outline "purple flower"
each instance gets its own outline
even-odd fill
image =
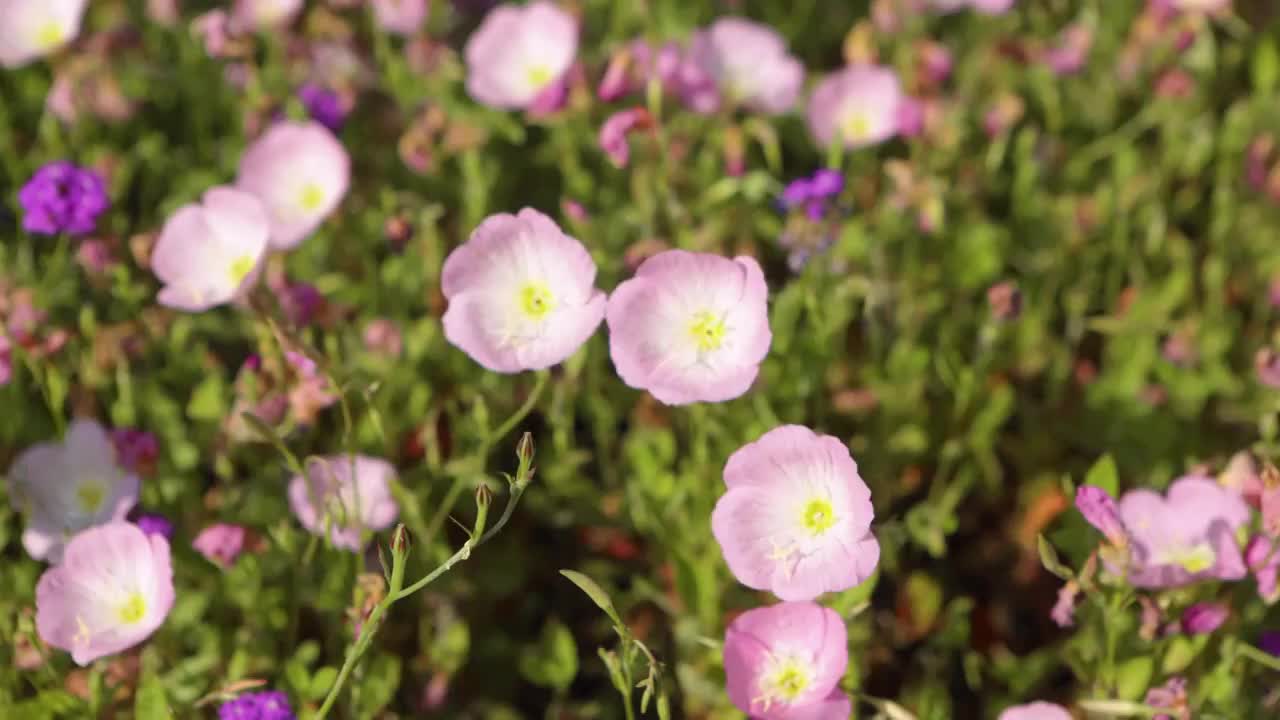
[[[1080,588],[1074,580],[1069,580],[1059,590],[1055,604],[1050,614],[1052,620],[1058,627],[1071,627],[1074,623],[1073,619],[1076,601]]]
[[[82,235],[94,231],[98,216],[110,206],[104,181],[95,171],[77,166],[65,161],[58,161],[46,165],[36,172],[21,190],[18,197],[23,209],[23,227],[32,234],[55,235],[63,232],[73,235]]]
[[[168,540],[172,540],[174,533],[174,526],[168,519],[161,515],[150,513],[145,513],[138,516],[134,523],[147,535],[158,535]]]
[[[1127,536],[1115,500],[1103,489],[1095,486],[1083,485],[1077,491],[1075,503],[1077,508],[1088,522],[1106,536],[1109,542],[1118,547],[1127,545]]]
[[[1187,634],[1195,635],[1212,633],[1227,621],[1230,615],[1230,608],[1223,604],[1210,602],[1201,602],[1191,606],[1184,611],[1181,620],[1182,631]]]
[[[1280,631],[1266,631],[1260,634],[1258,642],[1258,647],[1273,656],[1280,657]]]
[[[787,185],[780,197],[780,203],[784,209],[791,209],[802,206],[813,198],[811,178],[798,178]]]
[[[1208,579],[1237,580],[1248,574],[1245,562],[1235,536],[1236,530],[1250,521],[1248,506],[1237,494],[1206,477],[1189,476],[1174,481],[1165,496],[1149,490],[1136,490],[1126,493],[1119,503],[1120,517],[1130,542],[1129,580],[1134,586],[1150,588],[1174,587]]]
[[[221,705],[218,712],[219,720],[295,720],[295,716],[290,706],[287,695],[279,690],[244,694]]]
[[[110,437],[115,449],[117,458],[121,466],[128,470],[142,474],[153,468],[159,453],[159,447],[157,438],[153,433],[132,428],[118,428],[110,431]]]
[[[312,82],[301,87],[298,92],[298,97],[306,108],[310,117],[335,133],[342,128],[347,112],[340,97],[336,92],[321,85]]]
[[[840,194],[844,188],[844,176],[838,171],[824,168],[816,171],[812,177],[811,188],[814,197],[823,198],[829,198]]]

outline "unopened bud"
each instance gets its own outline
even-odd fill
[[[522,465],[527,465],[532,461],[535,452],[534,443],[531,433],[525,432],[521,437],[518,443],[516,451],[519,460]]]
[[[492,504],[493,494],[487,484],[482,483],[478,485],[475,494],[475,500],[478,508],[487,508]]]
[[[391,545],[393,553],[401,557],[407,556],[411,549],[412,545],[412,536],[404,524],[398,524],[394,532]]]

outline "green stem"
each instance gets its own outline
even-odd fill
[[[488,451],[500,440],[512,431],[533,409],[548,383],[550,375],[548,370],[541,370],[536,373],[535,386],[524,402],[498,429],[487,436],[482,446],[481,455],[487,455]]]
[[[1248,644],[1241,643],[1237,645],[1237,652],[1241,655],[1271,670],[1280,671],[1280,658],[1274,657],[1263,651]]]

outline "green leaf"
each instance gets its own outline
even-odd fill
[[[306,695],[310,700],[318,700],[322,698],[326,695],[336,679],[338,673],[337,669],[331,666],[326,666],[320,668],[311,676],[307,690]]]
[[[224,395],[225,385],[221,376],[215,372],[206,376],[191,394],[186,411],[189,417],[195,420],[215,421],[225,416],[226,409]]]
[[[1153,658],[1149,656],[1142,656],[1132,658],[1120,664],[1117,670],[1117,693],[1122,699],[1133,700],[1143,696],[1149,686],[1154,673],[1155,665]]]
[[[1073,571],[1061,562],[1055,549],[1041,532],[1037,537],[1037,547],[1042,565],[1051,573],[1063,580],[1071,580],[1074,576]]]
[[[1252,58],[1251,74],[1255,89],[1259,94],[1266,95],[1270,94],[1275,88],[1280,75],[1280,54],[1273,39],[1264,35],[1255,48]]]
[[[159,677],[148,671],[143,676],[135,697],[134,708],[134,717],[138,720],[170,720],[173,716],[169,709],[167,702],[163,685]]]
[[[538,685],[562,691],[566,690],[577,675],[578,667],[577,647],[572,634],[559,620],[551,619],[544,624],[538,643],[525,647],[519,656],[518,667],[521,674],[532,683]]]
[[[563,569],[559,572],[576,585],[601,609],[605,612],[620,630],[625,628],[607,593],[593,580],[584,574],[573,570]]]
[[[1084,483],[1096,486],[1104,490],[1113,497],[1117,495],[1119,483],[1117,467],[1113,458],[1108,454],[1102,456],[1090,469],[1086,475]]]

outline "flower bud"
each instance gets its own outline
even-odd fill
[[[391,545],[392,551],[398,558],[402,559],[407,556],[411,549],[412,545],[412,535],[405,526],[404,524],[398,524],[393,533],[392,541]]]
[[[531,462],[534,456],[535,450],[533,439],[531,433],[525,432],[520,439],[517,446],[517,456],[522,466],[527,465]]]
[[[1183,633],[1194,635],[1211,633],[1220,627],[1230,617],[1230,609],[1221,603],[1201,602],[1193,605],[1185,610],[1181,619]]]

